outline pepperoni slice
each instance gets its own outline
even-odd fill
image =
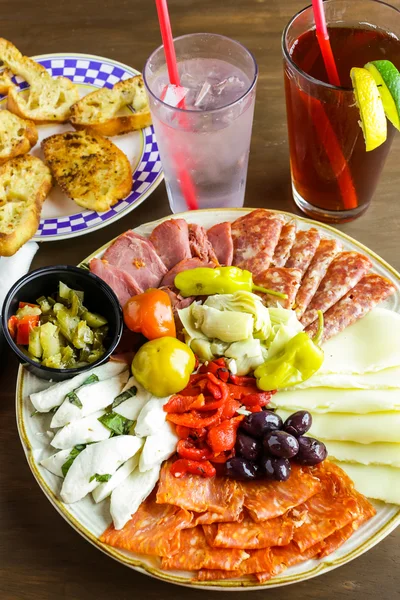
[[[271,266],[278,267],[283,267],[289,257],[291,249],[295,241],[296,236],[297,226],[295,221],[291,221],[285,224],[282,228],[280,237],[277,245],[275,249],[273,257],[271,262]]]
[[[255,283],[266,288],[280,292],[287,295],[287,299],[281,299],[271,295],[265,294],[260,294],[265,300],[265,304],[268,306],[277,306],[277,304],[287,309],[292,308],[298,290],[300,285],[302,274],[300,270],[296,269],[281,267],[272,267],[259,274],[255,279]]]
[[[285,220],[283,216],[264,209],[257,209],[238,219],[232,223],[231,233],[234,250],[233,265],[246,269],[252,272],[254,276],[268,268],[270,264],[282,230]]]
[[[359,253],[351,251],[340,253],[332,262],[328,268],[325,276],[319,285],[318,289],[301,319],[301,322],[305,327],[317,319],[317,311],[320,310],[324,313],[339,300],[361,280],[371,267],[371,261],[365,256]]]
[[[300,270],[303,275],[306,271],[315,253],[320,242],[320,236],[317,230],[313,228],[310,229],[298,231],[288,259],[284,266],[287,268],[294,268]]]
[[[331,239],[322,239],[306,272],[296,296],[295,303],[295,308],[298,319],[302,316],[312,299],[326,273],[329,266],[335,257],[341,249],[341,245],[339,241]]]
[[[376,274],[368,274],[340,300],[331,307],[324,315],[324,322],[323,341],[327,341],[330,338],[336,335],[361,318],[371,310],[378,304],[395,292],[395,286],[387,279]],[[305,330],[312,338],[315,334],[318,328],[317,322],[313,322]]]

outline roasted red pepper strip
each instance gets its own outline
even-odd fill
[[[173,395],[163,407],[164,411],[170,413],[185,413],[189,411],[194,409],[198,409],[205,405],[205,399],[203,394],[199,394],[194,396],[184,396],[180,394],[175,394],[177,395]]]
[[[217,464],[224,464],[228,460],[234,456],[234,451],[232,450],[233,451],[228,451],[220,453],[213,455],[210,459],[211,462]]]
[[[247,408],[250,412],[254,413],[257,412],[261,412],[262,410],[262,408],[258,405],[254,405],[256,406],[252,406]]]
[[[228,382],[229,378],[230,375],[229,370],[224,367],[220,367],[222,368],[218,368],[217,372],[215,374],[220,380],[226,383]]]
[[[262,407],[267,405],[270,401],[272,394],[269,392],[260,392],[256,393],[251,393],[243,396],[241,399],[242,404],[246,406],[246,408],[254,406],[258,406]]]
[[[203,477],[212,477],[216,475],[216,470],[214,466],[208,461],[198,461],[183,459],[177,459],[172,465],[170,471],[172,475],[178,478],[188,473],[199,475]]]
[[[223,406],[221,418],[224,419],[231,419],[235,414],[240,407],[241,403],[233,398],[229,398],[224,404]]]
[[[186,427],[180,425],[176,425],[176,432],[177,436],[181,439],[189,439],[194,442],[197,441],[201,441],[205,439],[207,435],[207,429],[205,428],[194,429]]]
[[[256,386],[256,381],[254,377],[246,376],[239,376],[231,374],[230,376],[230,380],[234,385],[243,386]]]
[[[19,301],[19,309],[24,308],[22,307],[28,306],[38,308],[40,308],[38,304],[28,303],[30,302],[25,302],[21,301],[20,303]]]
[[[212,457],[212,453],[210,449],[206,447],[197,447],[188,439],[180,439],[177,445],[177,452],[181,458],[192,460],[208,460]]]
[[[29,335],[32,330],[39,322],[39,315],[27,315],[18,320],[17,332],[16,339],[17,344],[24,345],[29,345]]]
[[[245,415],[240,415],[229,420],[226,420],[212,428],[209,432],[207,437],[207,441],[214,453],[218,453],[233,449],[236,441],[236,433],[239,426]]]
[[[8,321],[8,329],[10,334],[13,339],[15,339],[17,331],[17,326],[19,321],[18,317],[15,316],[17,315],[14,315],[10,317]]]
[[[194,429],[197,429],[210,426],[218,423],[221,417],[222,407],[211,414],[207,413],[202,413],[197,410],[193,410],[184,414],[172,413],[167,414],[166,420],[175,424]]]
[[[228,386],[229,394],[232,398],[239,400],[240,400],[246,395],[260,392],[259,388],[257,388],[254,384],[254,387],[247,386],[241,385],[236,385],[229,383],[226,385]]]

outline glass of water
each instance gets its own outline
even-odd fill
[[[188,210],[185,191],[188,176],[193,184],[198,208],[243,207],[258,71],[257,64],[252,54],[239,43],[221,35],[200,33],[182,36],[174,40],[181,86],[184,97],[180,102],[169,82],[163,46],[154,51],[146,63],[143,75],[148,95],[154,128],[162,162],[171,210],[175,213]]]

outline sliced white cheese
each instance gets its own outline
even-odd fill
[[[61,498],[66,503],[73,503],[79,501],[96,488],[100,484],[95,478],[91,480],[94,475],[113,475],[119,467],[137,453],[143,443],[136,436],[126,435],[113,437],[104,441],[89,445],[77,456],[69,469],[64,481],[61,491]]]
[[[102,411],[97,411],[97,412],[78,420],[72,422],[60,429],[59,429],[50,443],[55,448],[64,449],[72,447],[79,444],[90,443],[96,442],[108,439],[110,437],[111,431],[98,420],[106,412]]]
[[[319,413],[333,412],[337,412],[361,414],[372,412],[376,412],[394,410],[400,410],[400,391],[395,389],[359,390],[361,389],[337,389],[322,387],[305,389],[304,390],[280,391],[272,397],[272,405],[279,408],[281,407],[292,411],[299,410],[307,410]]]
[[[113,409],[115,413],[117,413],[132,421],[136,421],[140,412],[145,405],[151,398],[152,394],[146,390],[142,385],[138,383],[134,376],[131,376],[121,393],[133,387],[136,387],[137,393],[123,402]]]
[[[319,373],[352,373],[356,374],[367,373],[398,366],[400,365],[400,314],[383,308],[376,308],[364,317],[329,340],[323,345],[324,355],[324,362]]]
[[[92,495],[95,502],[99,503],[111,494],[113,490],[121,484],[134,470],[138,466],[139,460],[139,455],[138,453],[131,458],[119,468],[117,470],[108,482],[101,483],[93,490]]]
[[[163,409],[163,405],[168,401],[169,397],[163,398],[153,398],[152,400],[148,401],[139,414],[135,428],[135,434],[141,437],[149,436],[157,433],[160,428],[162,428],[166,418],[166,413]]]
[[[64,477],[61,469],[63,465],[68,459],[73,447],[66,449],[58,452],[40,461],[40,464],[53,474],[59,477]]]
[[[100,381],[108,379],[117,375],[124,371],[128,368],[126,363],[115,361],[110,361],[104,364],[80,374],[71,379],[57,383],[42,391],[31,394],[30,399],[36,410],[40,412],[48,412],[53,408],[61,405],[64,400],[66,395],[70,392],[81,386],[90,375],[97,375]]]
[[[158,480],[160,471],[160,464],[149,471],[141,472],[137,469],[131,473],[129,477],[124,480],[111,494],[110,510],[115,529],[122,529],[126,523],[130,520],[132,515],[136,512],[141,504],[153,490]]]
[[[73,403],[66,397],[63,403],[56,412],[51,422],[51,427],[56,428],[60,427],[89,415],[105,408],[112,403],[114,398],[120,393],[128,378],[128,371],[125,371],[112,378],[81,387],[76,393],[82,405],[82,408]]]
[[[139,470],[143,472],[149,470],[158,464],[169,458],[176,450],[177,443],[179,439],[174,429],[169,422],[164,421],[163,426],[158,430],[157,434],[154,434],[147,437],[140,457],[139,466]]]
[[[336,463],[346,472],[353,481],[357,490],[361,493],[368,497],[390,503],[400,504],[400,469],[388,466],[351,464],[343,462]]]
[[[358,463],[366,465],[374,464],[379,465],[386,465],[394,467],[400,467],[400,443],[390,443],[380,442],[368,444],[361,444],[352,442],[334,441],[325,441],[329,454],[330,458],[340,461],[354,463]]]
[[[318,439],[342,441],[351,441],[363,444],[368,444],[376,442],[385,442],[400,443],[400,412],[382,412],[380,413],[371,413],[359,415],[344,413],[320,414],[312,413],[313,422],[308,435]],[[292,413],[289,411],[277,410],[284,420]]]
[[[393,367],[375,372],[359,374],[344,374],[322,373],[318,372],[304,382],[290,389],[292,392],[296,389],[306,389],[314,387],[346,388],[349,389],[400,389],[400,367]]]

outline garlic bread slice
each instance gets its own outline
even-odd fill
[[[84,129],[90,132],[108,136],[113,136],[144,128],[151,124],[151,118],[148,101],[142,76],[139,75],[116,83],[111,89],[103,88],[90,93],[74,104],[71,108],[70,122],[77,130]],[[130,106],[136,111],[130,115],[118,116],[118,112],[125,106]]]
[[[22,119],[7,110],[0,110],[0,165],[12,158],[28,153],[31,148],[36,144],[38,137],[38,133],[35,124],[31,121]]]
[[[0,167],[0,256],[10,256],[16,253],[18,249],[36,233],[39,224],[42,205],[52,186],[52,178],[49,168],[38,158],[28,154],[27,155],[10,160]]]
[[[62,190],[80,206],[99,212],[104,212],[130,193],[132,186],[132,170],[128,158],[118,147],[109,140],[99,135],[89,133],[85,131],[72,131],[61,134],[56,134],[42,141],[45,159],[55,179]]]

